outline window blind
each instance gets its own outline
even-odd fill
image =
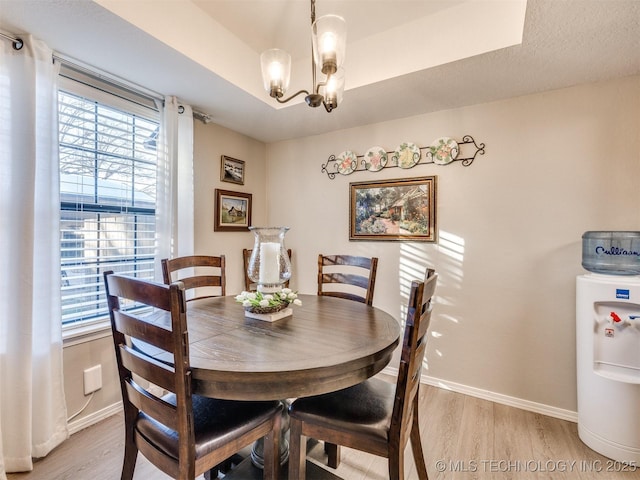
[[[102,273],[107,270],[149,279],[154,277],[156,184],[157,157],[155,140],[159,126],[157,112],[133,102],[130,109],[121,95],[110,97],[102,89],[93,91],[87,89],[86,83],[76,85],[65,82],[58,95],[61,226],[60,230],[62,325],[104,320],[108,313]]]

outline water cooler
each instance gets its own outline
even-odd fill
[[[577,276],[576,304],[578,431],[580,439],[593,450],[614,460],[640,465],[640,232],[587,232],[583,235],[582,266],[592,273]]]

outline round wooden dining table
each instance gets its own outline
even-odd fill
[[[378,308],[345,299],[325,296],[299,295],[302,305],[293,307],[292,315],[272,322],[245,317],[243,307],[231,296],[195,300],[187,303],[187,321],[194,393],[223,399],[244,400],[272,400],[307,396],[334,391],[354,385],[378,373],[388,364],[399,341],[400,326],[393,316]]]

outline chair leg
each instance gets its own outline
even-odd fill
[[[388,463],[389,473],[389,480],[404,480],[404,449],[398,445],[394,445],[390,448],[389,455]]]
[[[280,471],[280,444],[281,422],[282,415],[279,414],[275,416],[272,430],[264,437],[264,447],[263,456],[264,460],[263,475],[263,480],[278,480]]]
[[[306,437],[302,435],[302,425],[301,421],[291,418],[290,419],[289,462],[288,479],[305,480],[306,476]]]
[[[209,470],[205,472],[204,472],[203,476],[205,480],[215,480],[218,478],[219,474],[219,470],[216,466]]]
[[[410,436],[411,445],[419,480],[428,480],[428,477],[421,440],[419,425],[418,406],[418,394],[415,398],[415,403],[413,411],[412,426]]]
[[[419,480],[428,480],[428,475],[422,448],[420,434],[419,430],[417,428],[413,428],[411,432],[411,442],[412,450],[417,471]]]
[[[124,457],[122,471],[121,476],[121,480],[132,480],[133,478],[136,462],[138,451],[135,441],[133,437],[133,431],[127,431],[126,433]]]
[[[328,456],[328,466],[332,468],[337,469],[340,463],[341,450],[339,445],[327,442],[324,443],[324,449]]]

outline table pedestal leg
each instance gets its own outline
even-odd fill
[[[288,409],[290,402],[289,400],[282,400],[284,407],[282,414],[280,444],[280,464],[283,465],[288,461],[289,455],[289,420]],[[254,443],[250,455],[252,464],[258,468],[263,469],[264,467],[264,439],[260,439]]]

